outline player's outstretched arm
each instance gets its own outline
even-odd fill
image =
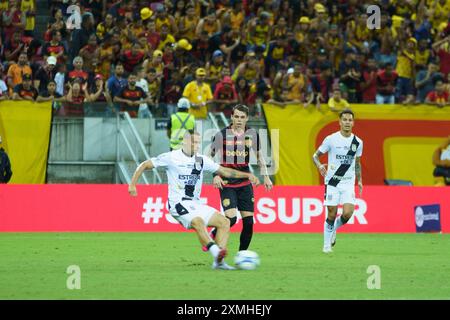
[[[220,166],[216,173],[220,175],[221,176],[228,178],[238,178],[243,179],[248,178],[252,184],[257,185],[259,184],[259,179],[251,173],[248,173],[229,168],[224,167]]]
[[[151,160],[146,160],[139,165],[135,171],[129,185],[128,191],[131,196],[137,196],[137,192],[136,187],[137,182],[144,171],[145,170],[150,170],[154,168],[154,166]]]
[[[361,163],[360,161],[361,157],[356,157],[355,160],[355,174],[358,181],[359,193],[361,197],[362,195],[363,188],[362,177]]]
[[[261,150],[260,149],[257,153],[257,158],[260,169],[261,174],[264,178],[264,185],[267,191],[269,191],[273,188],[273,184],[269,176],[266,163],[264,157],[264,156]]]
[[[324,176],[326,175],[326,164],[321,164],[319,157],[324,154],[319,151],[318,149],[313,155],[313,160],[316,166],[319,170],[321,175]]]

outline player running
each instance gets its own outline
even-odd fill
[[[344,109],[339,116],[340,131],[334,133],[326,137],[321,145],[313,155],[313,159],[315,164],[319,170],[321,175],[325,177],[325,199],[324,204],[327,206],[328,212],[327,218],[324,224],[324,243],[323,252],[328,253],[332,252],[331,247],[335,245],[336,241],[336,230],[346,223],[351,217],[354,211],[355,197],[354,187],[355,183],[355,175],[358,180],[359,194],[361,197],[363,188],[361,170],[361,164],[360,159],[362,155],[363,145],[363,141],[351,132],[354,124],[354,113],[348,109]],[[320,164],[319,157],[328,152],[328,170],[326,164]],[[339,204],[343,204],[343,214],[336,220],[337,209]]]
[[[214,136],[211,152],[212,157],[218,154],[222,166],[233,168],[242,172],[249,173],[249,165],[251,152],[256,152],[257,160],[260,167],[261,173],[264,178],[264,184],[267,191],[271,190],[273,186],[271,181],[267,173],[267,169],[262,152],[260,149],[260,140],[256,130],[247,127],[249,111],[248,107],[244,105],[236,105],[233,109],[231,117],[232,122],[231,125],[223,129]],[[251,181],[247,178],[234,177],[230,179],[217,171],[213,180],[214,187],[220,189],[220,196],[225,215],[230,221],[230,228],[237,222],[237,210],[239,210],[243,222],[243,226],[240,237],[240,243],[239,250],[247,250],[250,244],[253,233],[254,197]],[[217,230],[211,230],[212,237],[216,236]]]
[[[220,166],[207,157],[197,154],[200,141],[200,134],[191,130],[184,135],[182,148],[162,154],[141,163],[135,171],[128,189],[132,196],[137,196],[136,184],[144,170],[162,167],[166,169],[169,188],[168,198],[170,214],[187,229],[194,229],[202,245],[207,247],[214,259],[213,269],[231,270],[235,269],[225,263],[224,258],[227,253],[226,249],[230,226],[228,220],[215,209],[206,205],[201,204],[199,199],[202,185],[204,171],[216,173],[229,178],[246,178],[256,185],[260,183],[258,178],[251,174]],[[215,242],[209,237],[206,226],[218,228]]]

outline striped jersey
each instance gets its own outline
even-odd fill
[[[355,157],[361,157],[363,148],[363,141],[358,137],[352,133],[350,137],[345,137],[338,131],[326,137],[322,143],[318,150],[322,153],[328,153],[328,160],[327,173],[325,177],[325,185],[338,186],[349,185],[353,186],[355,183]]]
[[[160,167],[164,168],[167,173],[169,191],[168,193],[169,207],[174,207],[185,198],[199,200],[201,192],[204,171],[213,173],[219,170],[219,165],[206,156],[202,155],[195,155],[190,157],[183,153],[182,149],[178,149],[173,151],[161,154],[158,156],[150,159],[155,168]]]

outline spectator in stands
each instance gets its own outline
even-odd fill
[[[96,34],[91,34],[88,41],[87,45],[86,45],[80,49],[79,54],[83,59],[83,62],[85,69],[91,71],[89,72],[98,73],[100,70],[99,62],[100,60],[100,48],[98,44]]]
[[[34,35],[35,21],[36,0],[21,0],[21,5],[20,9],[25,19],[25,23],[24,34],[29,37],[33,37]]]
[[[146,25],[146,29],[143,34],[146,38],[148,43],[151,45],[152,49],[154,49],[158,48],[160,40],[160,33],[156,31],[156,24],[154,20],[152,19],[148,19],[148,21]]]
[[[256,82],[262,77],[261,69],[260,65],[256,59],[255,51],[248,51],[242,63],[238,65],[233,74],[232,79],[234,81],[236,81],[238,77],[243,76],[251,84]]]
[[[166,7],[162,4],[160,3],[156,5],[156,12],[155,19],[156,27],[156,31],[161,32],[162,32],[162,26],[165,26],[164,25],[168,27],[168,32],[172,35],[176,35],[178,32],[178,27],[174,18],[172,15],[168,14]]]
[[[23,81],[23,76],[28,75],[31,77],[32,73],[32,71],[28,63],[28,58],[26,52],[21,52],[19,55],[17,64],[15,63],[10,66],[8,70],[7,77],[7,82],[8,86],[10,89],[10,94],[12,94],[12,90],[14,89],[16,85],[21,84]]]
[[[252,19],[248,23],[248,48],[254,50],[258,46],[262,47],[262,46],[266,47],[268,46],[270,26],[270,18],[271,16],[269,12],[265,11],[260,11],[257,17]]]
[[[114,75],[112,75],[107,81],[107,87],[112,99],[121,91],[127,86],[127,80],[124,76],[124,69],[123,64],[119,63],[115,66],[115,70]]]
[[[35,101],[38,95],[38,91],[32,85],[32,79],[30,74],[24,74],[22,78],[23,79],[22,83],[18,84],[14,87],[13,100],[24,100]]]
[[[433,155],[432,160],[435,167],[433,174],[434,177],[442,177],[444,180],[444,184],[448,186],[450,185],[450,135],[445,142],[434,151]]]
[[[61,33],[61,41],[62,39],[67,40],[67,33],[66,24],[64,20],[64,17],[63,12],[61,8],[55,8],[52,12],[52,16],[49,21],[47,28],[47,30],[44,36],[44,40],[47,42],[51,40],[52,34],[52,32],[57,31]]]
[[[145,93],[150,99],[152,98],[150,94],[147,80],[145,76],[145,72],[143,67],[137,67],[136,70],[137,79],[136,86],[142,89]],[[139,105],[138,116],[138,118],[150,118],[151,114],[147,103],[143,103]]]
[[[411,37],[405,41],[401,41],[399,53],[398,51],[397,56],[397,64],[396,69],[398,76],[397,84],[395,93],[397,102],[404,102],[404,104],[408,104],[414,102],[413,87],[412,82],[415,76],[415,52],[417,44],[417,40]]]
[[[165,66],[163,60],[163,52],[160,50],[155,50],[151,59],[146,59],[143,64],[144,70],[146,70],[146,73],[148,73],[150,69],[154,69],[156,73],[156,75],[161,81],[164,75],[163,73],[165,68]]]
[[[181,74],[178,69],[171,71],[171,76],[169,80],[165,83],[164,90],[164,94],[162,97],[165,104],[165,109],[163,109],[163,117],[169,117],[176,112],[177,104],[178,100],[182,97],[183,88],[183,84],[181,80]]]
[[[398,78],[398,74],[393,69],[392,64],[387,62],[384,69],[379,71],[377,77],[377,87],[376,104],[395,104],[395,91],[396,83]]]
[[[441,108],[450,104],[449,96],[449,92],[445,91],[445,89],[442,80],[438,79],[435,83],[435,89],[429,93],[428,94],[426,98],[425,103],[432,105],[434,105]]]
[[[317,59],[315,58],[311,58],[313,59],[309,65],[308,66],[308,70],[307,74],[311,76],[317,75],[321,73],[322,70],[324,70],[323,67],[331,68],[332,66],[330,62],[329,61],[327,51],[323,48],[322,48],[318,50],[317,55]]]
[[[36,102],[41,102],[52,101],[52,108],[55,113],[60,109],[61,105],[61,103],[65,101],[65,98],[56,91],[56,83],[54,80],[50,80],[47,85],[47,88],[44,90],[39,92]]]
[[[178,19],[179,34],[180,38],[184,38],[191,42],[195,39],[196,35],[195,33],[197,25],[198,25],[200,18],[196,15],[195,8],[190,2],[186,7],[186,14],[185,16],[181,16],[179,20]]]
[[[232,9],[226,11],[223,17],[223,21],[224,21],[223,25],[230,25],[234,32],[235,31],[240,31],[244,25],[245,21],[245,13],[243,10],[243,1],[241,0],[234,0],[236,1],[232,1],[231,6],[232,4]]]
[[[47,84],[48,86],[49,81],[54,80],[55,76],[57,72],[56,67],[57,59],[53,56],[49,56],[43,66],[40,66],[34,77],[34,87],[40,92],[41,92],[47,89]]]
[[[20,10],[17,0],[9,0],[9,7],[7,10],[3,11],[2,18],[3,29],[4,37],[5,41],[8,41],[12,36],[14,32],[19,31],[23,31],[25,28],[25,20],[22,16],[23,14]]]
[[[218,50],[216,50],[213,54],[211,60],[211,62],[207,62],[206,67],[205,66],[207,77],[206,75],[206,80],[210,85],[213,91],[215,88],[215,86],[217,82],[221,79],[221,72],[223,68],[224,64],[224,60],[222,51]]]
[[[0,183],[1,183],[5,184],[9,182],[12,176],[12,173],[10,161],[8,156],[5,150],[1,147],[0,148]],[[0,135],[0,147],[2,143],[2,138]]]
[[[162,81],[155,68],[150,68],[148,71],[147,75],[147,79],[149,91],[149,94],[151,98],[150,102],[148,103],[149,105],[150,111],[152,114],[156,113],[157,109],[159,108],[159,104],[161,96],[161,92],[162,88],[161,85]],[[163,115],[164,114],[164,110],[162,110]]]
[[[186,85],[183,92],[183,96],[189,100],[191,104],[189,111],[192,114],[198,119],[207,119],[208,105],[212,102],[213,98],[210,86],[204,82],[206,77],[206,70],[203,68],[198,68],[196,71],[196,80],[192,81]]]
[[[450,34],[446,35],[445,33],[442,33],[438,36],[442,39],[435,41],[437,42],[433,43],[432,47],[437,57],[439,57],[440,65],[440,72],[445,75],[446,77],[449,72],[450,74]]]
[[[69,116],[84,117],[85,113],[84,107],[84,103],[90,101],[90,96],[87,90],[87,83],[83,83],[81,79],[76,79],[72,82],[68,82],[69,90],[62,108],[61,111],[62,111],[61,115]]]
[[[269,66],[265,69],[265,74],[272,80],[275,76],[276,72],[282,68],[286,68],[288,63],[286,59],[287,57],[287,53],[288,43],[287,38],[279,37],[269,42],[269,46],[265,60],[265,65]]]
[[[90,74],[86,71],[83,70],[84,62],[83,58],[79,56],[78,56],[73,59],[73,67],[74,69],[72,71],[68,72],[66,79],[65,77],[66,82],[72,82],[77,79],[81,80],[83,85],[84,84],[88,82]]]
[[[282,87],[286,89],[288,92],[287,98],[292,101],[296,100],[299,101],[304,101],[307,93],[307,89],[308,81],[306,77],[302,74],[301,69],[302,67],[300,63],[294,63],[292,68],[289,68],[285,75],[283,77],[282,82]]]
[[[248,82],[243,76],[239,76],[235,82],[236,84],[236,89],[238,96],[238,100],[239,104],[243,104],[247,105],[249,100],[250,92],[250,90]]]
[[[428,39],[419,39],[417,48],[415,52],[415,64],[416,70],[426,70],[431,57],[431,51],[429,47]]]
[[[91,35],[95,33],[94,23],[94,19],[92,13],[87,12],[82,15],[81,28],[79,29],[73,29],[71,37],[72,40],[70,44],[70,57],[73,58],[79,55],[79,51],[85,46],[87,45]]]
[[[196,28],[196,34],[199,38],[202,31],[206,31],[207,32],[209,37],[210,37],[217,33],[221,31],[222,27],[219,19],[217,19],[215,9],[213,8],[209,8],[206,17],[200,19],[198,24]]]
[[[90,95],[89,94],[89,98],[90,102],[101,102],[106,103],[110,106],[112,105],[112,101],[108,91],[107,88],[106,82],[105,82],[102,74],[96,74],[94,78],[94,82],[88,91]]]
[[[137,118],[138,114],[139,106],[144,103],[151,103],[151,98],[146,94],[142,88],[136,86],[137,80],[137,73],[131,73],[128,77],[128,85],[124,88],[115,96],[113,101],[120,104],[120,110],[123,112],[129,112],[130,117]]]
[[[328,105],[331,111],[335,112],[339,112],[350,107],[349,103],[344,99],[342,98],[340,89],[336,88],[333,92],[333,96],[328,100]]]
[[[225,55],[223,56],[229,57],[233,51],[240,43],[240,36],[235,37],[235,33],[229,25],[225,25],[220,32],[216,33],[212,35],[209,41],[209,49],[211,52],[215,52],[219,50]]]
[[[319,111],[321,103],[325,103],[328,101],[330,92],[332,91],[332,87],[333,83],[332,74],[330,65],[325,64],[321,66],[321,70],[320,74],[312,76],[310,80],[315,97],[316,103],[316,107]]]
[[[170,30],[168,25],[167,24],[163,24],[161,27],[160,36],[160,40],[157,49],[161,51],[163,51],[167,43],[171,43],[172,44],[176,43],[176,39],[175,38],[169,31]]]
[[[124,67],[126,72],[130,73],[139,65],[143,63],[144,59],[144,53],[141,49],[140,43],[136,42],[135,41],[132,45],[131,49],[127,50],[125,50],[123,54],[120,58],[120,60],[122,63]]]
[[[17,61],[20,54],[20,53],[26,49],[28,45],[23,41],[22,40],[22,31],[15,31],[12,36],[8,41],[6,41],[4,48],[4,55],[6,62],[12,62]]]
[[[225,116],[230,117],[232,113],[233,106],[238,102],[238,96],[232,80],[230,76],[226,76],[220,81],[219,81],[215,87],[214,96],[214,102],[216,111],[223,112]]]
[[[443,75],[438,72],[439,68],[435,62],[432,61],[428,64],[427,69],[419,71],[417,74],[415,84],[417,90],[416,101],[418,103],[424,103],[427,96],[434,88],[434,83],[439,79],[443,80]]]
[[[207,62],[206,61],[210,54],[210,39],[207,32],[206,31],[202,31],[199,38],[194,39],[192,42],[193,49],[192,50],[192,54],[196,59],[198,62],[203,64]]]
[[[105,35],[109,34],[111,37],[115,30],[115,20],[112,14],[108,13],[105,17],[103,21],[98,24],[96,28],[96,34],[99,40],[102,41]]]
[[[194,61],[194,59],[191,53],[192,49],[192,44],[186,39],[181,39],[175,44],[174,49],[174,66],[179,70]]]
[[[51,40],[43,45],[42,50],[42,54],[45,60],[46,58],[50,56],[54,56],[57,60],[58,64],[60,64],[65,63],[67,58],[66,53],[66,49],[61,41],[62,39],[61,31],[56,30],[52,30],[51,35]]]
[[[365,103],[371,104],[375,103],[376,99],[377,89],[377,78],[378,70],[375,58],[370,57],[367,62],[367,66],[364,70],[362,76],[362,81],[360,85],[362,96],[362,102]]]
[[[65,94],[65,89],[66,69],[66,65],[64,64],[60,64],[56,66],[57,72],[54,78],[56,85],[56,92],[62,96]]]
[[[103,38],[103,40],[100,47],[99,62],[98,68],[99,70],[98,74],[99,72],[105,78],[103,79],[108,79],[110,76],[111,69],[114,61],[115,61],[114,47],[112,45],[112,37],[108,32]]]
[[[348,97],[348,101],[352,103],[357,103],[357,93],[356,88],[360,81],[361,73],[360,65],[356,62],[356,49],[352,48],[346,48],[345,53],[344,59],[339,66],[339,73],[340,77],[339,81],[345,86]]]

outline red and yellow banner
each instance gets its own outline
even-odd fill
[[[449,107],[441,108],[424,105],[413,106],[391,105],[370,105],[351,105],[355,115],[355,122],[354,133],[364,141],[364,147],[362,159],[363,173],[363,180],[365,184],[378,185],[384,184],[384,179],[394,179],[411,180],[416,186],[430,186],[434,184],[432,158],[433,152],[446,138],[450,133],[450,111]],[[312,155],[327,135],[339,130],[338,117],[337,113],[329,111],[327,106],[322,106],[323,111],[318,111],[313,107],[306,109],[298,105],[289,105],[284,108],[265,104],[264,109],[269,129],[279,129],[279,169],[276,175],[276,184],[281,185],[318,185],[322,180],[312,160]],[[321,162],[327,162],[326,155]]]
[[[2,101],[0,104],[0,132],[3,142],[2,146],[6,151],[10,159],[13,174],[9,184],[40,184],[45,183],[48,151],[50,138],[52,109],[51,110],[51,102],[37,103],[26,101]]]

